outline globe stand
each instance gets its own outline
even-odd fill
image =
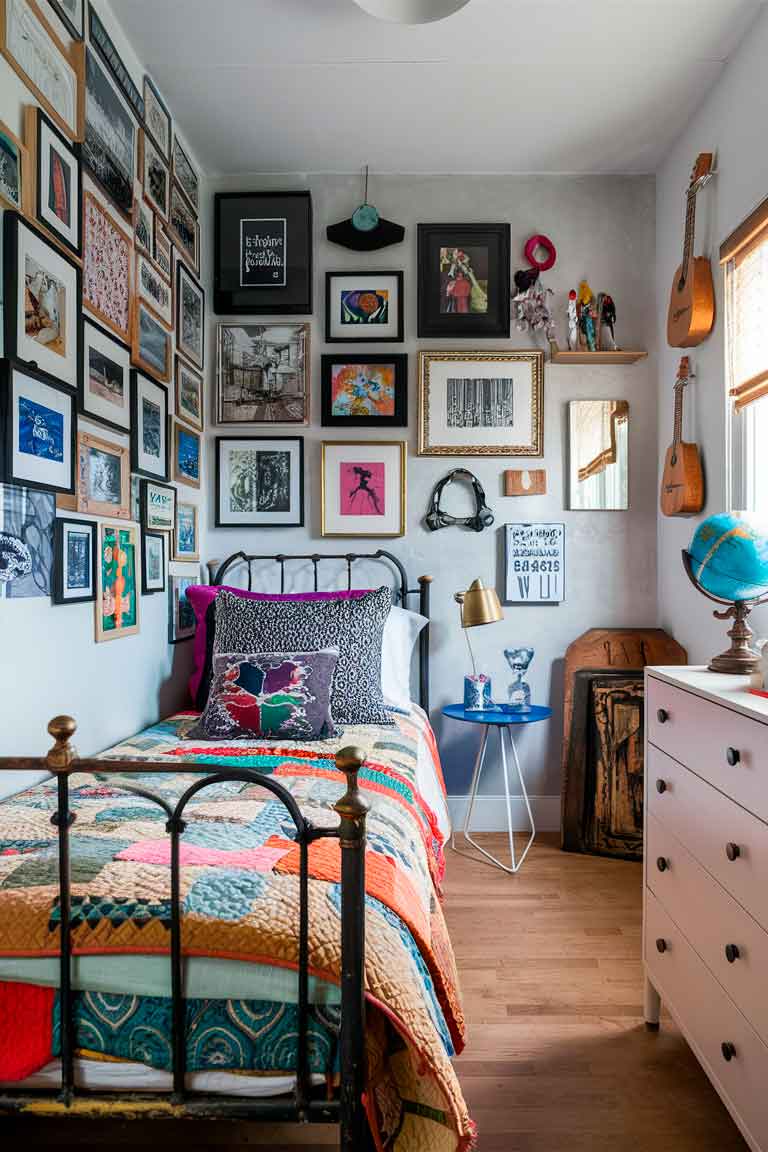
[[[687,550],[683,550],[682,555],[684,568],[692,584],[705,596],[716,603],[727,605],[726,611],[713,611],[714,617],[719,620],[734,619],[733,627],[726,633],[731,639],[730,648],[713,658],[708,665],[709,670],[718,673],[749,675],[760,667],[761,656],[752,648],[751,643],[754,633],[748,624],[747,619],[753,608],[768,602],[768,594],[749,600],[737,600],[732,602],[714,595],[703,588],[696,578],[693,571],[693,559]]]

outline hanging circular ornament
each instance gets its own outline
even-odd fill
[[[370,232],[378,226],[380,217],[376,208],[372,205],[367,203],[363,203],[356,209],[351,218],[353,227],[360,232]]]
[[[540,272],[547,271],[553,267],[556,261],[557,255],[555,246],[549,238],[542,234],[535,234],[529,238],[524,249],[525,258],[529,264]],[[543,249],[547,254],[544,260],[537,259],[536,254],[539,249]]]

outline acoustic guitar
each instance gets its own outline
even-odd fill
[[[709,257],[694,257],[693,252],[697,193],[713,176],[713,157],[711,153],[700,153],[695,163],[686,195],[686,213],[682,264],[677,269],[673,282],[668,313],[667,336],[668,344],[672,347],[690,347],[698,345],[710,334],[714,323],[715,313],[713,282]]]
[[[660,503],[662,513],[667,516],[689,516],[700,512],[704,504],[704,488],[702,467],[699,449],[695,443],[682,441],[683,410],[683,392],[692,376],[688,356],[682,356],[675,385],[674,428],[673,441],[666,453],[662,481]]]

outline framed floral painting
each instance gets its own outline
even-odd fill
[[[101,642],[129,636],[139,633],[138,554],[138,531],[136,525],[102,522],[98,524],[97,583],[95,611],[96,641]]]
[[[112,215],[91,192],[85,191],[83,202],[83,307],[125,342],[131,342],[132,244],[130,235],[118,226]]]
[[[369,538],[403,536],[406,528],[406,441],[325,441],[322,445],[321,470],[321,532],[322,536]]]

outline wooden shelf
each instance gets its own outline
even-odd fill
[[[576,351],[552,349],[550,358],[552,363],[559,364],[631,364],[647,357],[648,353],[642,350],[588,351]]]

